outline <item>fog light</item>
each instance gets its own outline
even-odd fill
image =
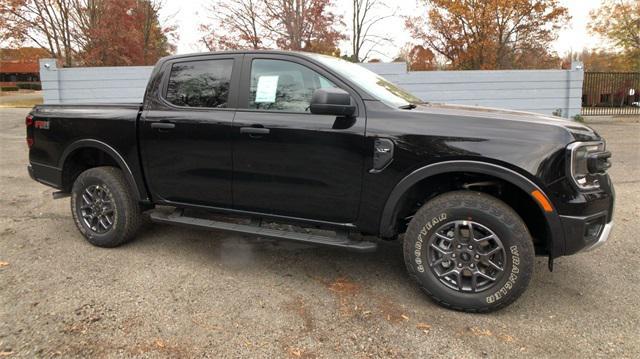
[[[605,216],[597,219],[592,220],[586,223],[585,229],[584,236],[585,241],[588,242],[593,241],[597,239],[601,233],[604,226]]]

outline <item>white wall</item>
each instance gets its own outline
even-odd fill
[[[427,71],[413,72],[407,71],[405,63],[375,63],[363,65],[427,101],[505,108],[535,112],[550,115],[559,108],[563,116],[570,117],[580,113],[581,106],[582,84],[584,76],[580,63],[574,65],[572,70],[523,70],[469,71]],[[141,102],[145,91],[147,81],[153,68],[149,66],[74,68],[57,68],[54,59],[42,59],[39,64],[45,103],[122,102]]]
[[[574,63],[571,70],[513,70],[427,71],[407,72],[405,64],[362,64],[368,68],[426,101],[505,108],[540,113],[550,115],[559,108],[564,117],[571,117],[580,113],[581,107],[582,86],[584,75],[581,63]]]

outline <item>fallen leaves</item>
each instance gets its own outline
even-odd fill
[[[359,294],[361,287],[356,283],[345,277],[339,277],[332,281],[327,281],[319,279],[327,288],[331,292],[335,295],[339,303],[340,312],[342,316],[353,316],[353,299]]]
[[[4,261],[0,261],[0,268],[2,268],[10,265],[9,264],[9,263]]]
[[[513,336],[505,334],[499,334],[498,337],[500,340],[506,343],[509,343],[514,341],[515,339]]]
[[[493,334],[490,330],[486,329],[482,329],[477,327],[471,327],[467,329],[471,332],[471,334],[474,336],[480,337],[489,336],[493,336]]]
[[[140,356],[149,353],[156,352],[168,357],[192,357],[193,355],[189,350],[189,346],[185,344],[183,345],[159,338],[157,338],[149,341],[149,342],[138,345],[129,349],[129,352],[134,356]]]
[[[9,356],[13,354],[13,351],[11,350],[4,350],[0,351],[0,357],[2,357]]]
[[[294,357],[301,357],[304,351],[302,349],[296,348],[290,348],[289,350],[289,354]]]
[[[338,293],[352,294],[356,294],[360,289],[359,285],[349,280],[348,278],[341,277],[336,279],[327,286],[329,290]]]
[[[410,320],[409,318],[405,313],[405,307],[398,305],[396,301],[390,298],[384,297],[380,298],[377,304],[379,311],[386,320],[391,323],[396,324]]]
[[[464,330],[458,333],[458,336],[462,336],[469,335],[476,337],[491,337],[496,339],[504,343],[512,343],[517,341],[517,338],[511,335],[504,333],[495,333],[488,329],[481,328],[477,327],[466,327]]]
[[[304,349],[294,347],[290,347],[288,350],[289,357],[294,358],[309,358],[309,359],[318,357],[315,354]]]

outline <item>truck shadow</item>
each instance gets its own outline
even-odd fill
[[[275,277],[283,280],[283,288],[296,288],[314,283],[314,288],[323,286],[338,296],[338,301],[343,301],[340,292],[342,287],[352,285],[366,292],[366,296],[371,298],[387,307],[394,302],[400,302],[404,305],[416,305],[429,311],[451,313],[430,301],[407,275],[402,252],[402,240],[388,241],[378,240],[378,249],[371,253],[356,253],[340,249],[302,244],[295,242],[232,234],[226,232],[189,229],[167,225],[153,224],[140,233],[137,239],[127,246],[132,250],[172,256],[179,262],[188,262],[205,268],[209,265],[238,278],[238,281],[248,280],[252,282],[270,281]],[[546,259],[538,256],[535,263],[535,271],[528,291],[514,304],[495,314],[499,316],[520,312],[531,306],[543,308],[550,313],[562,308],[561,302],[590,305],[597,299],[590,300],[575,288],[576,284],[587,282],[596,275],[589,269],[572,268],[571,272],[582,274],[579,276],[551,273],[546,268]],[[567,270],[563,264],[557,270]],[[403,312],[398,309],[394,313]],[[464,316],[469,314],[457,313]]]

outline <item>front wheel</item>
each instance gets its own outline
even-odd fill
[[[82,172],[74,182],[71,194],[71,210],[77,228],[91,244],[101,247],[114,247],[122,244],[134,237],[141,223],[141,209],[124,177],[122,171],[114,167],[95,167]]]
[[[439,304],[448,308],[470,312],[489,312],[505,307],[517,299],[527,287],[533,271],[534,259],[533,242],[525,224],[513,209],[496,198],[483,193],[467,191],[456,191],[441,195],[431,200],[418,210],[409,225],[404,238],[404,260],[409,273],[418,283],[423,291]]]

